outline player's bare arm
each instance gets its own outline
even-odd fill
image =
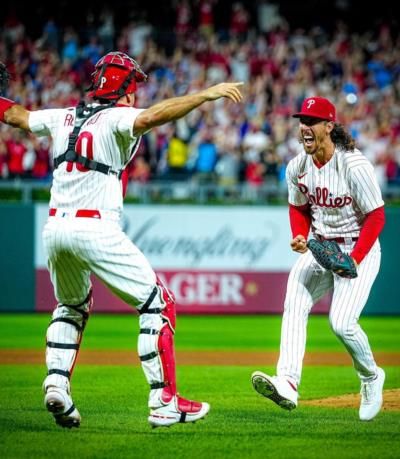
[[[243,97],[239,88],[244,84],[240,81],[235,83],[222,83],[208,88],[197,93],[168,99],[156,104],[142,112],[135,120],[134,131],[138,135],[142,134],[152,128],[168,122],[176,120],[184,116],[194,109],[206,102],[216,100],[220,98],[225,97],[236,103],[242,102]]]
[[[26,130],[29,130],[29,111],[20,105],[16,104],[11,106],[8,110],[5,111],[4,116],[4,122],[14,127],[19,128]]]
[[[307,242],[304,236],[302,235],[297,235],[290,243],[292,250],[299,253],[304,253],[308,250],[307,246]]]

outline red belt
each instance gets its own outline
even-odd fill
[[[99,211],[97,210],[83,209],[79,209],[75,211],[75,217],[94,218],[100,219],[101,215]],[[57,214],[57,209],[53,208],[49,208],[49,216],[56,216]],[[60,216],[64,216],[63,215],[63,211],[61,209],[60,212]],[[67,213],[68,212],[64,212],[66,215]]]

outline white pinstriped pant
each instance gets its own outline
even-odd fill
[[[296,384],[300,383],[306,340],[306,332],[308,317],[313,305],[329,291],[334,290],[329,315],[330,324],[334,332],[343,343],[353,359],[354,366],[361,380],[368,380],[375,376],[377,367],[366,335],[358,323],[360,315],[368,299],[372,285],[378,273],[380,266],[381,254],[379,241],[378,240],[358,267],[358,277],[354,279],[346,279],[327,271],[318,264],[309,250],[304,254],[300,255],[289,275],[282,322],[280,355],[277,367],[277,374],[293,380]],[[341,244],[343,252],[349,253],[354,243],[349,245]]]
[[[43,230],[43,242],[48,255],[48,265],[56,297],[59,303],[55,309],[46,336],[46,364],[49,371],[42,387],[56,386],[70,392],[70,382],[85,325],[90,311],[91,302],[86,300],[91,287],[90,273],[94,273],[114,294],[128,304],[141,310],[145,304],[146,308],[139,316],[139,329],[161,330],[165,323],[161,313],[166,304],[162,297],[161,288],[156,286],[156,275],[143,254],[121,229],[117,212],[94,211],[99,218],[80,217],[84,211],[57,209],[54,216],[50,216]],[[149,385],[165,382],[161,360],[158,356],[158,341],[159,333],[146,334],[141,332],[138,339],[138,348],[139,356],[154,355],[158,357],[142,361],[142,368]],[[148,407],[159,406],[162,388],[150,388]]]
[[[129,305],[137,307],[143,304],[149,297],[153,290],[156,283],[156,276],[147,259],[122,230],[117,217],[113,218],[77,218],[73,215],[67,216],[50,216],[43,230],[43,242],[48,255],[48,266],[56,297],[59,303],[68,304],[80,304],[86,297],[91,287],[90,274],[93,272],[111,291]]]

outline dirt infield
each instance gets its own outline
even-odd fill
[[[358,409],[360,402],[360,394],[347,394],[344,395],[316,400],[309,400],[301,401],[302,406],[303,405],[321,407],[344,408],[351,408]],[[387,411],[400,411],[400,389],[393,389],[391,390],[385,390],[383,393],[383,397],[384,401],[382,410]]]
[[[178,364],[187,365],[275,365],[278,358],[278,352],[203,351],[177,351],[177,360]],[[129,351],[104,351],[84,350],[79,351],[79,364],[123,365],[138,365],[140,363],[135,350]],[[14,349],[8,350],[0,349],[0,364],[40,364],[44,363],[44,350],[28,350]],[[304,362],[305,365],[352,365],[350,357],[345,352],[308,352],[305,357]],[[396,352],[376,352],[375,356],[381,365],[400,365],[400,353]]]
[[[193,352],[181,351],[176,353],[178,365],[275,365],[278,358],[278,352],[238,352],[216,351],[197,351]],[[104,365],[139,365],[140,363],[135,350],[129,351],[104,351],[82,350],[78,357],[79,364]],[[1,349],[0,354],[0,364],[44,364],[44,351],[15,349],[9,350]],[[317,400],[308,400],[302,401],[302,405],[338,408],[358,408],[360,399],[359,393],[345,395]],[[308,352],[304,360],[304,365],[352,365],[350,357],[345,353],[334,353]],[[400,389],[384,390],[384,403],[383,410],[400,410]],[[400,365],[400,353],[378,352],[374,355],[381,365]]]

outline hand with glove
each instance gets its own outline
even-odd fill
[[[342,277],[352,279],[357,277],[357,266],[354,260],[348,255],[343,252],[337,242],[330,240],[325,240],[321,242],[314,239],[308,240],[307,246],[311,251],[317,262],[324,268],[333,272]]]

